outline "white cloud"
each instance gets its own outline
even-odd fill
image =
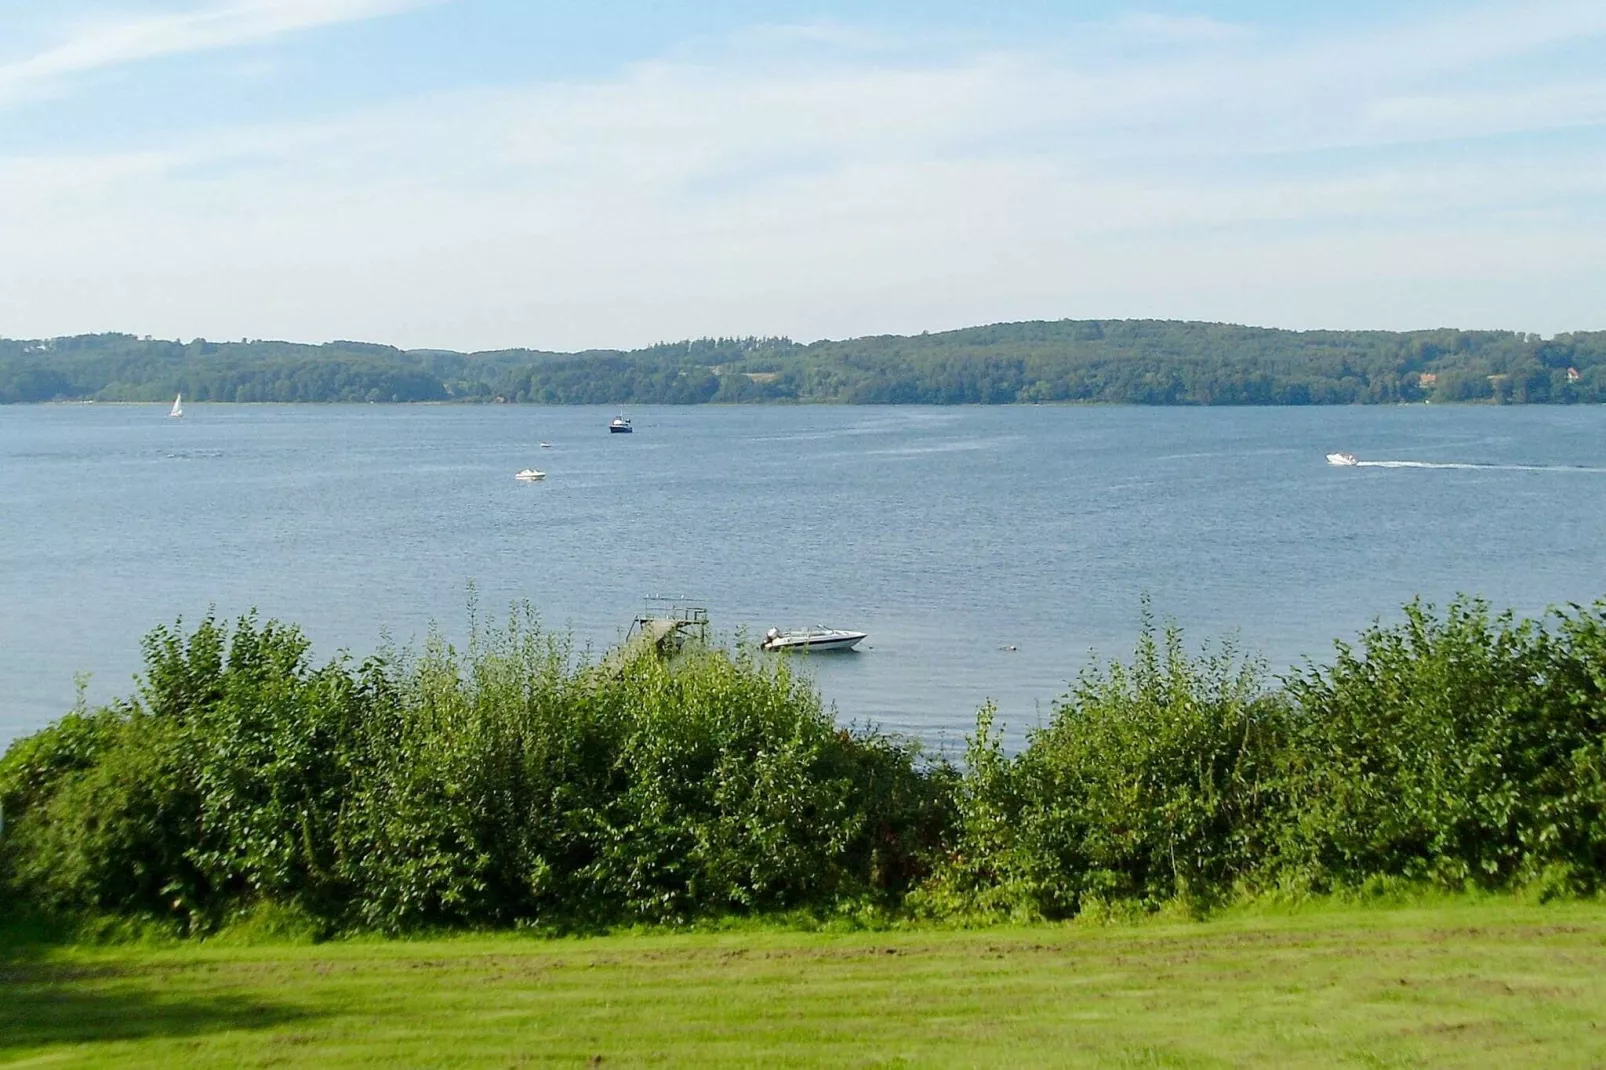
[[[439,94],[304,125],[244,128],[122,155],[0,160],[0,328],[10,335],[115,328],[162,335],[353,337],[426,345],[626,345],[707,332],[836,335],[942,327],[1025,316],[1189,316],[1297,326],[1501,325],[1546,331],[1606,326],[1594,295],[1606,287],[1606,73],[1546,60],[1554,49],[1606,31],[1590,7],[1566,3],[1492,9],[1335,39],[1278,42],[1262,32],[1169,45],[1165,57],[1113,59],[1077,41],[918,62],[853,47],[830,63],[735,62],[727,53],[646,62],[614,81]],[[1400,38],[1454,41],[1430,61],[1394,63]],[[1504,139],[1559,130],[1573,135],[1516,150]]]
[[[0,65],[0,106],[53,91],[74,75],[173,55],[241,46],[271,40],[295,31],[392,14],[434,0],[237,0],[223,5],[152,14],[134,14],[83,21],[69,30],[64,41],[26,58]]]
[[[1178,44],[1194,45],[1207,44],[1212,45],[1245,43],[1255,36],[1251,27],[1200,16],[1173,16],[1150,13],[1127,14],[1112,20],[1109,25],[1115,31],[1138,39]]]

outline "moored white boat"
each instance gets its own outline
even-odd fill
[[[519,480],[528,482],[539,481],[545,478],[546,473],[532,468],[519,471],[514,478]]]
[[[767,631],[761,643],[761,649],[770,651],[803,650],[814,652],[844,651],[851,650],[866,637],[868,633],[846,630],[815,627],[806,629],[784,632],[772,627]]]
[[[1325,455],[1329,464],[1337,466],[1355,466],[1359,464],[1358,458],[1354,454],[1341,452],[1336,452]]]

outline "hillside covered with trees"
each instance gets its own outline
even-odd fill
[[[362,402],[465,401],[564,404],[756,402],[975,404],[1086,402],[1164,405],[1282,405],[1460,401],[1504,403],[1574,403],[1606,401],[1606,331],[1550,337],[1515,331],[1295,331],[1179,321],[1042,321],[995,325],[916,336],[883,336],[802,344],[783,338],[705,338],[627,351],[556,353],[521,349],[467,353],[341,341],[315,345],[273,341],[176,341],[107,334],[28,340],[0,339],[0,403],[88,400],[158,402],[180,392],[198,402]]]

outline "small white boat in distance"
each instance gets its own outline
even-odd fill
[[[539,444],[539,448],[546,449],[552,448],[550,442],[542,441]]]
[[[181,393],[176,396],[172,407],[168,415],[171,418],[182,418],[184,414],[181,403],[182,397]]]
[[[610,420],[609,427],[610,433],[633,433],[631,420],[622,413],[611,421]]]
[[[521,481],[531,482],[543,480],[547,473],[531,468],[519,471],[516,475],[515,478]]]
[[[784,632],[772,627],[766,632],[760,648],[767,651],[802,650],[813,652],[844,651],[851,650],[866,637],[868,633],[818,627]]]
[[[1341,452],[1328,453],[1326,457],[1329,464],[1337,466],[1355,466],[1359,463],[1358,459],[1354,454]]]

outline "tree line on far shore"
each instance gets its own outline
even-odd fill
[[[321,934],[499,927],[562,931],[804,911],[820,917],[1056,918],[1184,904],[1193,911],[1252,896],[1299,896],[1421,887],[1594,894],[1606,879],[1606,602],[1523,621],[1464,598],[1440,610],[1420,604],[1280,681],[1228,646],[1193,654],[1175,629],[1145,624],[1133,657],[1086,670],[1017,754],[1005,750],[990,710],[982,709],[962,763],[869,728],[843,728],[784,660],[714,649],[590,662],[524,615],[457,648],[433,640],[422,651],[316,663],[297,628],[255,619],[158,628],[146,638],[143,683],[131,699],[70,713],[0,757],[0,911],[73,925],[115,918],[201,935],[265,913]]]
[[[560,404],[676,404],[774,402],[901,404],[1121,403],[1155,405],[1297,405],[1419,402],[1590,403],[1606,400],[1606,332],[1565,333],[1548,339],[1518,331],[1293,331],[1180,321],[1066,321],[1002,324],[914,336],[882,336],[801,344],[785,338],[704,338],[628,351],[548,352],[519,349],[466,353],[340,341],[314,345],[259,340],[182,342],[111,333],[35,340],[0,339],[0,403],[63,401],[162,401],[178,393],[202,402],[498,402]]]

